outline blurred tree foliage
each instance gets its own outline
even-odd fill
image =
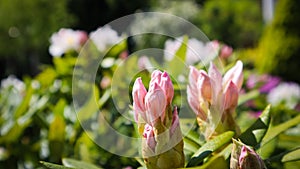
[[[274,20],[271,24],[266,27],[265,31],[261,40],[259,44],[258,51],[255,62],[261,72],[269,72],[278,75],[287,80],[290,80],[300,82],[299,68],[300,58],[300,12],[300,1],[283,0],[279,0],[277,3]]]
[[[156,3],[155,1],[151,0],[142,1],[136,0],[132,1],[120,0],[106,0],[102,1],[96,0],[54,0],[50,1],[46,0],[28,0],[24,1],[14,0],[0,0],[0,73],[0,78],[6,77],[10,74],[14,74],[21,78],[24,74],[35,75],[39,72],[38,68],[41,63],[47,63],[51,62],[51,58],[48,54],[49,39],[52,33],[63,27],[68,27],[76,29],[81,29],[89,32],[97,29],[98,27],[108,23],[113,20],[128,14],[134,13],[137,9],[146,8]]]
[[[19,75],[28,74],[37,74],[37,66],[40,61],[50,61],[49,56],[47,60],[47,48],[49,44],[49,36],[60,28],[70,26],[75,20],[75,18],[67,12],[67,0],[55,0],[51,1],[43,0],[28,0],[24,1],[14,0],[0,0],[0,51],[1,67],[3,74],[0,76],[5,76],[9,74],[15,74]]]
[[[208,0],[203,3],[202,11],[201,9],[198,22],[199,26],[210,39],[217,39],[227,43],[231,45],[236,48],[242,48],[254,46],[257,43],[260,36],[263,25],[262,24],[262,18],[260,4],[262,2],[255,0],[256,1],[250,0],[221,0],[223,1],[215,0]]]

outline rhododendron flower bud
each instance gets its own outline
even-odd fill
[[[211,138],[212,136],[223,132],[227,130],[235,130],[238,134],[239,129],[232,117],[238,102],[238,94],[243,82],[243,77],[242,70],[243,66],[241,61],[238,61],[235,66],[226,73],[223,79],[220,72],[215,65],[211,63],[207,74],[204,70],[198,70],[191,66],[189,76],[189,84],[187,87],[187,92],[188,102],[190,106],[197,116],[197,120],[200,127],[200,129],[207,139]]]
[[[266,169],[266,167],[263,161],[255,151],[246,145],[241,142],[234,139],[233,140],[233,144],[230,162],[230,168],[233,169]]]
[[[133,101],[133,108],[135,112],[135,118],[138,125],[139,133],[143,135],[142,148],[143,157],[147,168],[150,169],[160,169],[179,168],[184,166],[183,142],[177,109],[176,106],[172,111],[172,101],[174,93],[174,90],[172,82],[169,76],[166,72],[162,72],[156,69],[151,76],[148,93],[143,84],[141,78],[137,78],[134,84],[132,93]],[[140,115],[144,121],[142,121],[138,118]]]
[[[246,146],[242,146],[241,153],[239,159],[239,168],[242,169],[262,169],[266,168],[262,159],[257,155],[255,151],[251,149]]]
[[[157,83],[154,83],[153,87],[149,89],[149,90],[145,97],[145,104],[147,120],[145,121],[148,123],[152,123],[160,117],[164,116],[166,105],[167,102],[166,99],[164,92],[161,88]],[[163,120],[162,118],[161,120]]]
[[[225,59],[232,55],[233,49],[230,47],[226,45],[224,45],[221,49],[220,53],[220,57]]]

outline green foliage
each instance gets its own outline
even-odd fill
[[[260,5],[260,1],[246,0],[242,0],[238,1],[234,0],[221,0],[223,1],[215,0],[210,0],[205,2],[201,11],[199,15],[199,26],[207,36],[211,39],[217,39],[226,42],[234,47],[241,48],[253,46],[257,43],[259,37],[260,37],[262,26],[262,22]]]
[[[60,28],[69,26],[76,20],[72,15],[68,13],[67,6],[67,0],[55,0],[53,1],[39,0],[21,1],[17,0],[0,0],[0,51],[0,58],[8,60],[9,66],[6,67],[5,74],[16,73],[17,67],[14,66],[19,66],[28,73],[36,73],[37,65],[39,60],[48,61],[46,58],[47,54],[47,48],[49,44],[49,39],[52,33],[56,31]],[[31,69],[27,69],[29,63]]]
[[[255,64],[261,72],[269,72],[273,74],[279,75],[285,79],[300,82],[300,77],[298,73],[299,68],[300,42],[300,33],[299,29],[300,17],[299,7],[300,5],[299,1],[280,0],[277,2],[274,19],[271,24],[267,26],[261,39],[259,43],[258,49],[255,60]]]

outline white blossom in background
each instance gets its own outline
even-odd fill
[[[65,53],[72,50],[79,51],[81,47],[85,42],[87,40],[87,36],[86,32],[77,30],[76,31],[71,29],[62,28],[57,32],[55,33],[51,36],[50,41],[51,44],[49,48],[49,52],[52,56],[56,57],[60,57],[61,56]]]
[[[298,84],[294,83],[286,83],[286,82],[278,85],[277,87],[273,88],[267,96],[267,101],[273,105],[275,106],[280,104],[282,103],[287,107],[291,109],[295,108],[296,106],[300,101],[300,87]]]
[[[206,43],[204,43],[194,38],[190,38],[187,43],[187,47],[186,60],[185,59],[186,64],[191,65],[192,65],[198,62],[202,62],[205,64],[212,60],[218,55],[219,45],[217,41],[213,41]],[[165,60],[169,61],[172,60],[177,51],[180,47],[183,41],[183,37],[179,37],[174,40],[170,40],[170,39],[165,42],[165,46],[164,53]]]
[[[114,30],[108,25],[106,25],[106,26],[98,28],[96,31],[91,32],[89,36],[90,38],[96,46],[98,50],[102,52],[116,44],[118,44],[122,39],[115,30]]]
[[[8,76],[6,79],[1,80],[1,88],[6,89],[10,87],[12,87],[17,90],[17,91],[21,93],[22,92],[25,90],[25,86],[24,82],[18,79],[13,75]]]

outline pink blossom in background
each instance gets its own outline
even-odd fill
[[[220,57],[225,59],[232,55],[233,51],[233,50],[230,46],[224,45],[221,49],[220,53]]]
[[[103,52],[109,48],[117,44],[122,40],[121,36],[118,35],[118,32],[117,32],[110,27],[112,26],[107,25],[106,26],[98,28],[96,31],[91,32],[89,36],[92,42],[96,45],[97,49],[101,52]]]
[[[189,65],[193,65],[199,62],[208,63],[216,57],[218,53],[219,48],[219,44],[218,41],[212,41],[205,43],[194,38],[190,38],[192,39],[188,39],[187,45],[187,49],[185,62]],[[183,40],[183,37],[179,37],[174,40],[168,39],[165,43],[165,50],[164,54],[165,60],[169,61],[173,59],[175,54],[182,44]]]
[[[52,35],[50,39],[50,43],[49,52],[52,56],[56,57],[60,57],[61,56],[65,53],[69,51],[73,50],[78,52],[82,46],[86,41],[87,40],[87,36],[86,32],[77,30],[76,31],[71,29],[61,28],[60,30]]]

